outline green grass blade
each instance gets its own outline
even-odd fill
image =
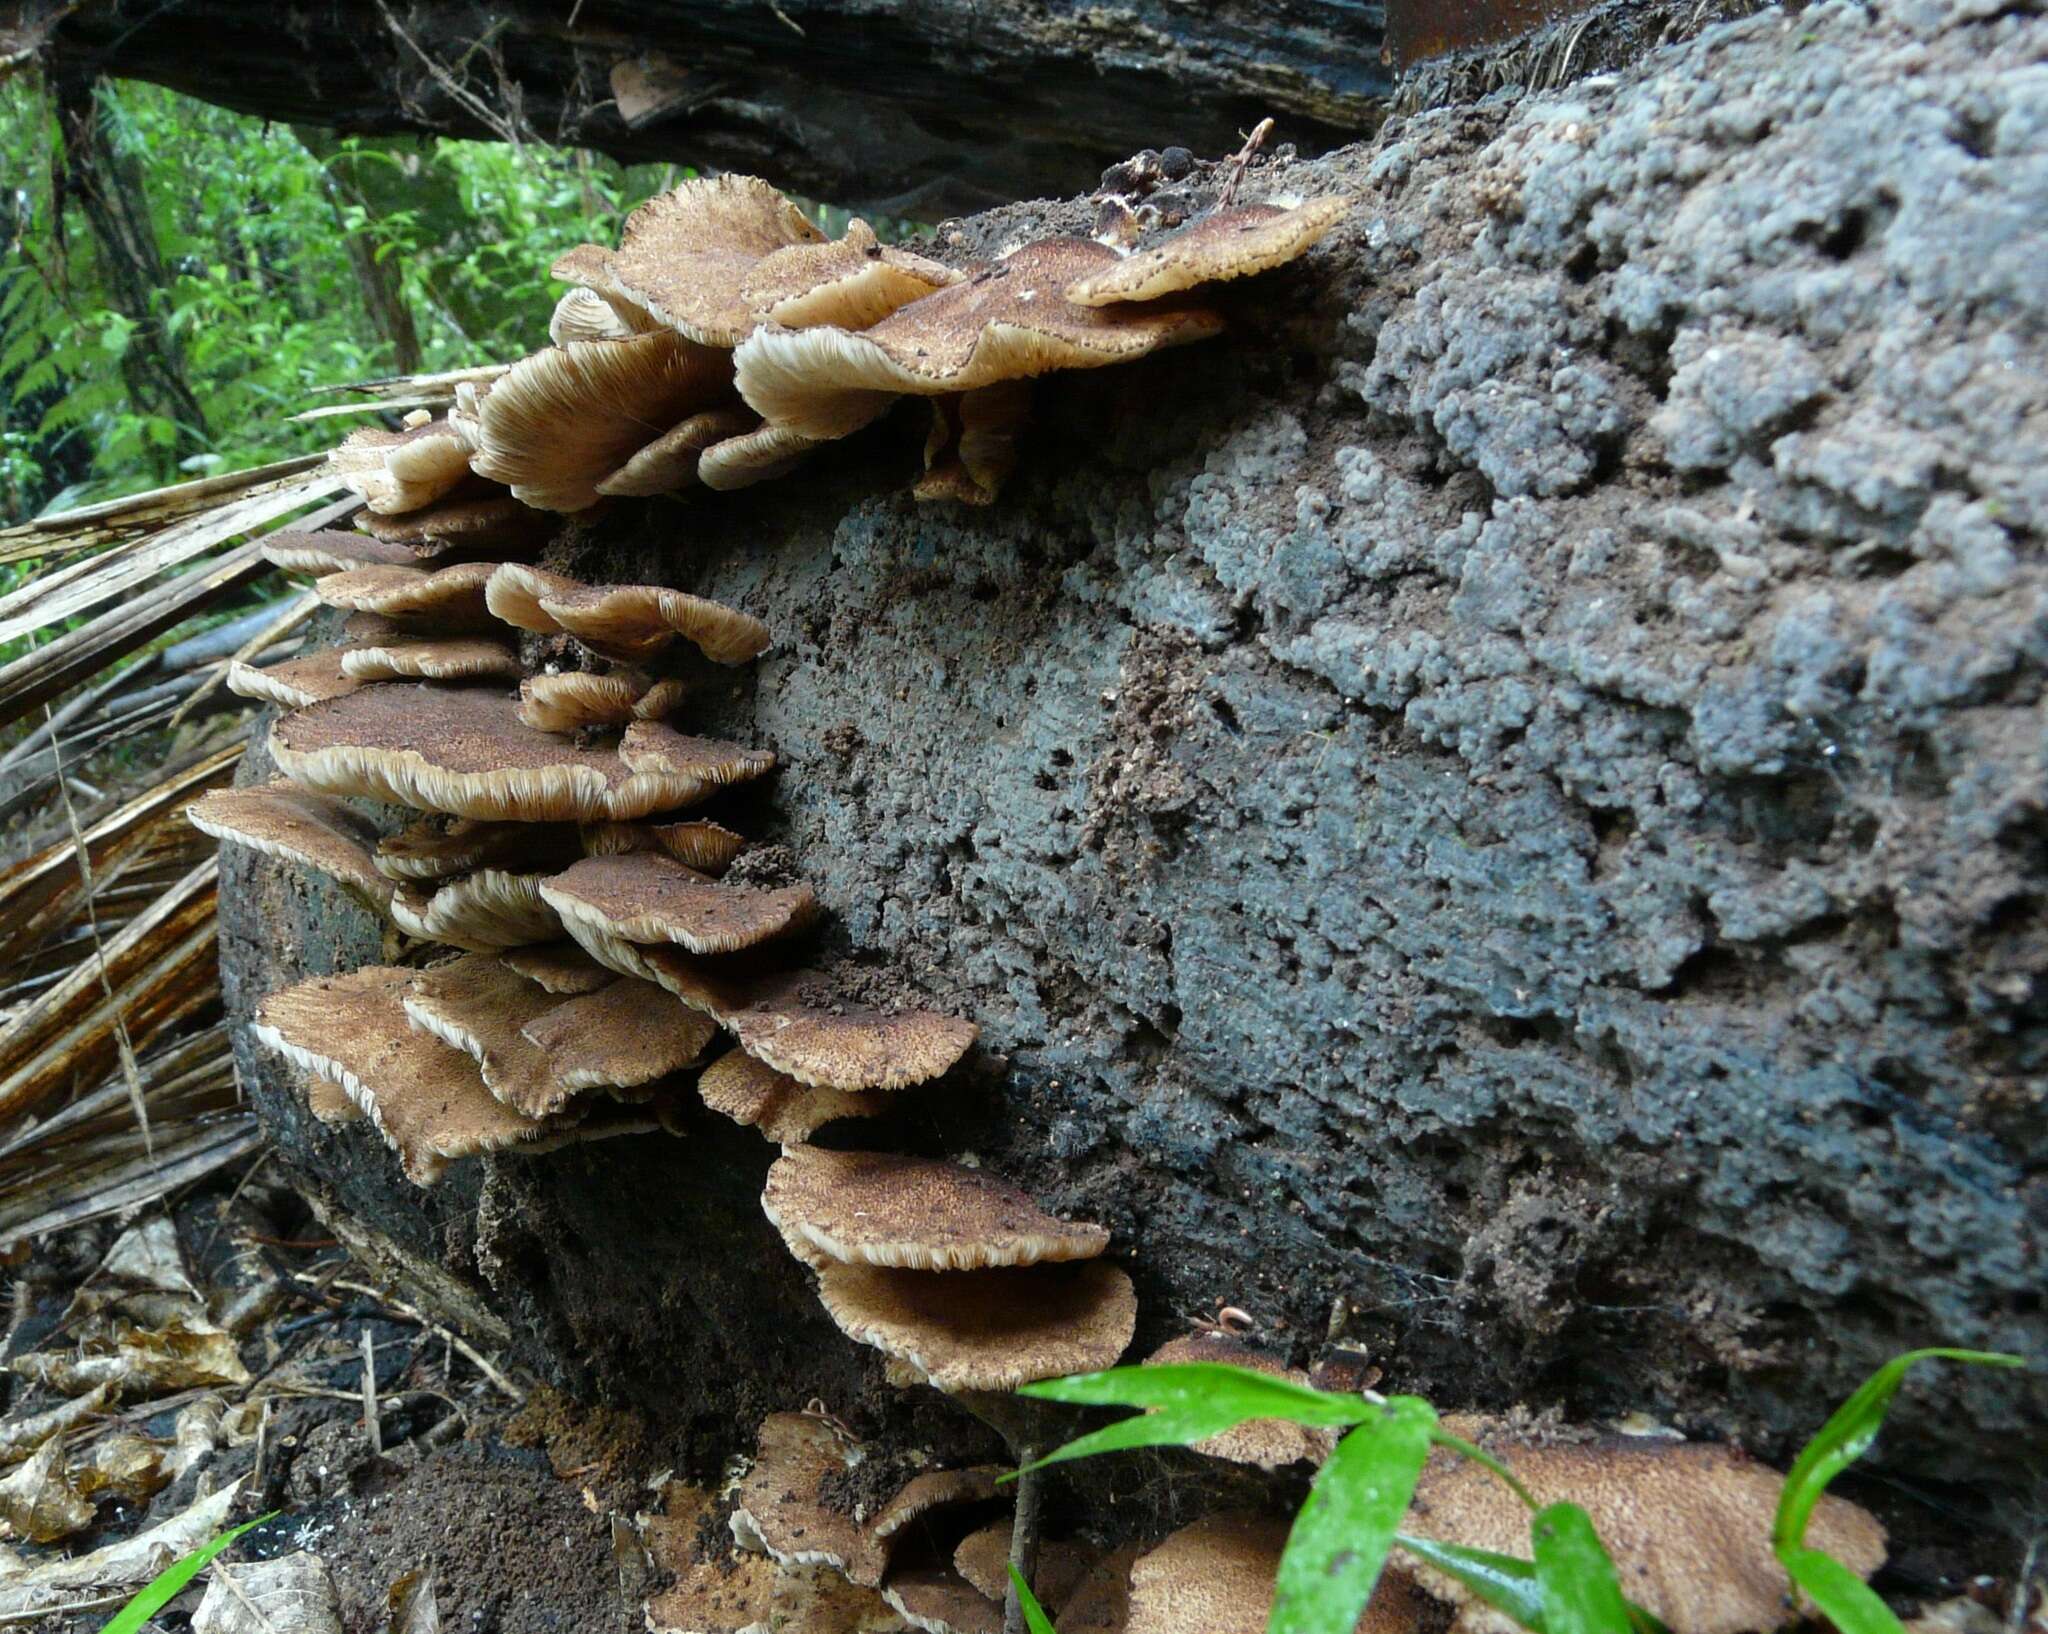
[[[1370,1599],[1429,1452],[1436,1415],[1427,1402],[1413,1396],[1390,1399],[1380,1416],[1351,1429],[1325,1463],[1292,1527],[1277,1575],[1267,1634],[1316,1634],[1352,1629]]]
[[[1147,1409],[1142,1414],[1079,1437],[1029,1466],[1033,1468],[1116,1450],[1202,1441],[1254,1418],[1276,1418],[1322,1428],[1355,1425],[1373,1417],[1380,1409],[1360,1397],[1319,1391],[1252,1370],[1223,1364],[1191,1363],[1122,1368],[1026,1385],[1020,1395],[1089,1406],[1123,1406]]]
[[[1018,1598],[1030,1634],[1058,1634],[1052,1622],[1035,1597],[1015,1564],[1010,1564],[1007,1569]]]
[[[275,1511],[224,1532],[199,1548],[175,1561],[143,1588],[104,1625],[101,1634],[135,1634],[159,1611],[181,1592],[200,1571],[228,1546],[245,1533],[274,1517]]]
[[[1852,1571],[1821,1551],[1796,1548],[1780,1551],[1781,1562],[1818,1611],[1842,1634],[1904,1634],[1901,1623],[1879,1596]]]
[[[1783,1559],[1787,1551],[1801,1548],[1811,1513],[1833,1478],[1865,1453],[1881,1428],[1887,1411],[1911,1367],[1920,1361],[1937,1359],[2006,1367],[2024,1366],[2022,1357],[1949,1348],[1929,1348],[1902,1354],[1881,1367],[1840,1407],[1798,1455],[1783,1487],[1773,1532],[1774,1546]]]
[[[1543,1593],[1532,1562],[1484,1550],[1397,1533],[1395,1544],[1425,1563],[1456,1580],[1488,1605],[1506,1614],[1535,1634],[1553,1634],[1546,1620]]]
[[[1534,1565],[1551,1634],[1631,1634],[1632,1621],[1610,1557],[1585,1509],[1570,1503],[1556,1503],[1538,1512],[1532,1523]]]

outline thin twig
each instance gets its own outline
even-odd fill
[[[1227,209],[1232,203],[1254,156],[1274,128],[1274,118],[1268,117],[1261,120],[1249,134],[1240,150],[1231,160],[1232,172],[1219,195],[1216,209]]]
[[[375,1345],[370,1325],[366,1322],[361,1329],[362,1371],[362,1395],[366,1434],[373,1454],[381,1457],[383,1451],[375,1369]]]
[[[443,1335],[453,1347],[482,1372],[489,1381],[512,1400],[524,1402],[525,1393],[502,1373],[480,1352],[444,1325],[433,1321],[417,1310],[387,1293],[366,1285],[336,1278],[329,1286],[362,1294],[380,1301],[397,1313],[425,1328]]]

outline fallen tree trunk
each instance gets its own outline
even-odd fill
[[[974,1068],[859,1130],[857,1143],[973,1154],[1065,1213],[1108,1224],[1141,1293],[1140,1354],[1223,1302],[1305,1362],[1342,1345],[1445,1404],[1557,1404],[1576,1419],[1638,1410],[1782,1455],[1880,1359],[1929,1341],[2044,1352],[2040,1087],[2048,1058],[2048,771],[2040,723],[2048,664],[2048,406],[2038,184],[2043,127],[2015,113],[2048,21],[1899,6],[1821,12],[1727,24],[1599,85],[1412,118],[1371,146],[1252,174],[1255,192],[1350,193],[1355,214],[1307,264],[1228,292],[1229,335],[1130,367],[1044,381],[1020,475],[988,511],[917,507],[905,495],[925,432],[916,404],[769,487],[579,520],[551,562],[584,578],[675,582],[746,606],[780,636],[755,673],[692,696],[702,729],[775,746],[787,770],[727,819],[790,845],[849,946],[985,1029]],[[432,1193],[408,1187],[372,1131],[314,1126],[289,1073],[241,1037],[242,1079],[315,1194],[556,1376],[696,1426],[706,1458],[745,1444],[761,1410],[816,1398],[870,1426],[912,1411],[830,1326],[757,1205],[768,1148],[730,1125],[463,1165]],[[222,937],[232,1013],[297,975],[376,959],[379,927],[303,877],[236,852],[223,868]],[[2039,1378],[1960,1372],[1903,1405],[1883,1453],[1912,1476],[1966,1479],[1980,1497],[2022,1485],[2048,1415]],[[1094,219],[1084,200],[995,211],[940,235],[951,258]]]

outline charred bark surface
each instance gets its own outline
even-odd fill
[[[1227,150],[1261,116],[1277,116],[1285,139],[1321,150],[1375,127],[1391,80],[1380,59],[1382,7],[1367,0],[1228,0],[1196,6],[1153,0],[1108,9],[1017,0],[947,0],[910,7],[881,0],[688,0],[681,4],[633,0],[516,0],[488,5],[431,0],[301,0],[256,8],[233,0],[89,0],[53,36],[56,58],[95,73],[152,80],[269,119],[330,125],[345,133],[420,132],[548,140],[597,148],[623,158],[679,161],[754,172],[811,197],[892,214],[934,218],[1020,197],[1089,187],[1105,164],[1149,144]]]
[[[1305,1361],[1339,1339],[1446,1404],[1557,1403],[1576,1418],[1634,1409],[1782,1454],[1885,1355],[1937,1340],[2044,1354],[2042,1085],[2048,1072],[2047,447],[2048,288],[2039,277],[2048,20],[1896,1],[1844,7],[1726,25],[1599,86],[1413,118],[1369,147],[1253,175],[1253,191],[1351,192],[1357,212],[1309,265],[1229,293],[1230,335],[1138,366],[1046,381],[1022,471],[991,511],[921,509],[902,496],[925,432],[917,404],[775,486],[581,522],[557,557],[585,577],[682,582],[766,616],[782,639],[755,673],[702,693],[708,728],[773,744],[788,769],[730,820],[791,845],[850,946],[985,1026],[979,1065],[837,1141],[973,1153],[1066,1211],[1110,1224],[1141,1288],[1140,1353],[1224,1300]],[[303,1128],[275,1062],[244,1063],[289,1155],[346,1206],[443,1261],[504,1312],[543,1365],[744,1441],[755,1409],[821,1396],[856,1417],[905,1411],[864,1356],[832,1336],[752,1201],[768,1152],[710,1124],[694,1152],[660,1141],[486,1164],[430,1197],[406,1189],[373,1136]],[[1883,1450],[1899,1471],[2016,1489],[2048,1420],[2039,1378],[1958,1372],[1906,1402]],[[221,914],[235,1005],[329,957],[336,920],[292,905],[301,882],[237,860]],[[941,236],[952,256],[1093,218],[1083,201],[998,211]],[[1879,1492],[1906,1537],[1929,1515]]]

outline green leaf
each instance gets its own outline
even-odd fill
[[[1545,1600],[1532,1562],[1475,1548],[1398,1534],[1395,1543],[1420,1560],[1456,1580],[1485,1603],[1511,1617],[1534,1634],[1553,1634],[1545,1619]]]
[[[1610,1557],[1585,1509],[1571,1503],[1555,1503],[1538,1512],[1532,1523],[1534,1565],[1545,1608],[1549,1634],[1630,1634],[1631,1618]]]
[[[1359,1397],[1322,1392],[1246,1368],[1210,1362],[1120,1368],[1027,1385],[1021,1395],[1082,1405],[1138,1407],[1151,1411],[1078,1438],[1038,1461],[1036,1467],[1115,1450],[1166,1444],[1192,1444],[1256,1418],[1277,1418],[1317,1427],[1351,1426],[1373,1417],[1379,1409]]]
[[[1277,1573],[1267,1634],[1318,1634],[1353,1628],[1371,1597],[1431,1447],[1436,1414],[1427,1402],[1415,1397],[1390,1398],[1378,1416],[1349,1431],[1326,1461],[1293,1525]]]
[[[1780,1550],[1780,1558],[1793,1579],[1840,1634],[1903,1634],[1902,1624],[1880,1598],[1856,1574],[1822,1551],[1800,1548]]]
[[[181,1592],[198,1572],[243,1534],[273,1518],[277,1512],[273,1511],[229,1530],[175,1561],[134,1596],[101,1630],[101,1634],[135,1634],[160,1610]]]
[[[1011,1563],[1007,1568],[1030,1634],[1056,1634],[1055,1628],[1016,1566]]]
[[[1839,1408],[1800,1453],[1784,1483],[1773,1531],[1773,1546],[1788,1565],[1787,1551],[1801,1549],[1811,1514],[1831,1480],[1869,1448],[1883,1424],[1886,1412],[1910,1368],[1919,1361],[1938,1359],[2005,1367],[2024,1366],[2021,1356],[1947,1348],[1929,1348],[1902,1354],[1881,1367]]]

